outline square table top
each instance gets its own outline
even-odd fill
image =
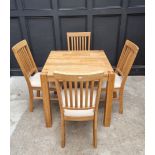
[[[113,72],[113,69],[104,51],[102,50],[91,50],[89,51],[51,51],[42,70],[42,74],[47,74],[47,76],[51,76],[52,77],[54,72],[56,71],[69,74],[77,74],[78,72],[78,76],[80,74],[99,72],[103,72],[106,74],[109,72]]]

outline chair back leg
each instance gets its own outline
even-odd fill
[[[33,106],[34,108],[33,101],[33,90],[29,88],[29,111],[32,112],[33,112]]]
[[[64,148],[65,146],[65,122],[62,118],[61,120],[61,147]]]
[[[97,148],[97,121],[96,117],[93,121],[93,144],[94,148]]]
[[[122,114],[123,112],[123,99],[124,89],[122,89],[124,88],[120,89],[119,94],[119,113]]]

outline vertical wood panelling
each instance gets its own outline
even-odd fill
[[[124,46],[125,41],[126,37],[126,33],[127,21],[127,15],[126,11],[123,11],[121,15],[120,27],[119,32],[118,46],[118,50],[116,54],[117,54],[116,57],[115,63],[117,63],[121,54],[123,46]],[[123,0],[122,3],[122,7],[126,10],[128,6],[128,0]]]
[[[94,7],[97,8],[111,7],[120,7],[121,5],[121,1],[123,0],[94,0],[93,3],[94,3]]]
[[[67,49],[67,32],[82,32],[87,31],[86,28],[86,17],[84,16],[74,16],[70,17],[61,17],[60,20],[60,25],[61,25],[60,29],[61,33],[61,37],[62,49]]]
[[[27,40],[30,47],[33,55],[38,67],[41,69],[45,61],[50,50],[61,50],[67,49],[67,41],[66,32],[81,32],[86,31],[91,32],[91,49],[104,49],[112,65],[115,67],[118,61],[121,51],[126,39],[130,39],[136,43],[140,47],[140,51],[138,55],[135,63],[133,67],[132,74],[144,74],[145,72],[145,5],[145,0],[77,0],[18,0],[10,0],[10,10],[11,22],[10,26],[11,32],[10,46],[14,45],[14,44],[23,39]],[[11,75],[18,75],[20,70],[18,65],[11,51]]]
[[[85,9],[86,7],[86,2],[88,1],[84,0],[58,0],[58,7],[61,9],[67,9],[72,8]]]
[[[21,29],[20,25],[19,20],[18,18],[11,18],[10,23],[10,25],[12,29],[10,29],[10,45],[11,47],[15,44],[21,40],[22,40],[22,36]],[[12,51],[10,54],[11,59],[10,60],[10,64],[12,69],[19,68],[19,67]]]
[[[16,10],[17,8],[16,0],[10,0],[10,9],[12,10]]]
[[[94,45],[93,48],[96,49],[104,49],[106,53],[109,60],[110,60],[111,64],[115,66],[116,65],[115,61],[116,57],[117,48],[118,34],[120,22],[120,17],[118,16],[94,16],[93,27],[94,36],[93,41]],[[109,31],[110,29],[110,33],[109,35]]]
[[[139,49],[140,48],[134,64],[137,65],[145,65],[145,39],[144,35],[145,29],[145,21],[143,17],[145,15],[143,14],[139,15],[128,15],[127,25],[126,38],[128,38],[128,39],[133,41],[134,42],[138,45],[139,45]]]
[[[144,7],[145,3],[145,0],[129,0],[129,6],[132,7],[143,5]]]
[[[35,0],[22,0],[22,2],[24,9],[51,9],[52,8],[52,4],[51,0],[39,0],[41,1]]]
[[[44,64],[47,58],[50,51],[50,50],[55,49],[55,36],[53,28],[53,19],[50,17],[37,17],[33,18],[31,17],[27,18],[27,25],[29,37],[31,41],[31,45],[32,51],[34,51],[36,52],[33,52],[33,56],[36,63],[38,67],[42,67]]]

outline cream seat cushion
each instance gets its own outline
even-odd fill
[[[30,82],[32,87],[41,87],[41,83],[40,76],[41,72],[38,72],[36,73],[32,76],[30,78]],[[55,87],[53,83],[49,83],[49,87],[52,88],[54,88]]]
[[[114,88],[120,88],[121,86],[122,81],[122,77],[118,75],[115,73],[115,77]],[[107,82],[103,82],[102,87],[102,88],[106,88],[106,86]]]
[[[94,114],[94,109],[78,110],[76,110],[64,109],[64,115],[67,116],[78,117],[89,116],[93,116]],[[96,96],[97,94],[97,90],[94,90],[93,95],[92,106],[95,107]],[[77,93],[77,97],[78,101],[77,104],[79,109],[80,107],[80,91],[78,88]],[[72,91],[72,97],[73,103],[72,103],[73,105],[73,109],[75,106],[75,92],[73,88]],[[63,107],[65,107],[65,97],[64,90],[62,90],[61,93],[62,97]],[[88,107],[90,107],[90,89],[88,89]],[[83,90],[83,101],[82,103],[84,108],[85,106],[85,90]],[[69,90],[67,90],[68,101],[68,105],[70,108],[70,101]]]
[[[31,86],[34,87],[41,87],[41,85],[40,76],[41,72],[38,72],[36,73],[32,76],[30,78]]]

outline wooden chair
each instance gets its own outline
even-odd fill
[[[115,76],[114,89],[113,98],[117,99],[119,102],[119,113],[123,113],[123,99],[124,87],[129,73],[136,57],[139,50],[139,47],[135,44],[132,42],[128,40],[127,39],[124,46],[120,57],[116,68],[115,71]],[[105,90],[106,84],[107,83],[103,83],[102,88],[102,90]],[[120,95],[117,95],[118,94]]]
[[[42,99],[42,97],[40,95],[41,88],[40,75],[40,71],[39,73],[36,65],[34,61],[28,45],[26,40],[23,40],[21,41],[12,47],[13,52],[18,63],[25,78],[28,86],[29,94],[29,111],[32,112],[33,110],[33,99]],[[34,89],[37,93],[37,96],[34,96],[34,92],[33,94]],[[51,88],[55,86],[52,86],[50,84],[50,90],[52,90],[55,88]]]
[[[67,40],[68,50],[71,51],[86,50],[90,50],[90,40],[91,32],[67,32]]]
[[[81,75],[69,75],[58,72],[55,72],[54,75],[56,84],[56,88],[58,96],[59,103],[61,115],[61,146],[64,147],[65,145],[65,121],[93,121],[93,143],[94,147],[97,147],[97,125],[98,107],[100,98],[102,82],[108,80],[109,76],[102,73],[97,73]],[[95,86],[94,84],[95,81]]]

